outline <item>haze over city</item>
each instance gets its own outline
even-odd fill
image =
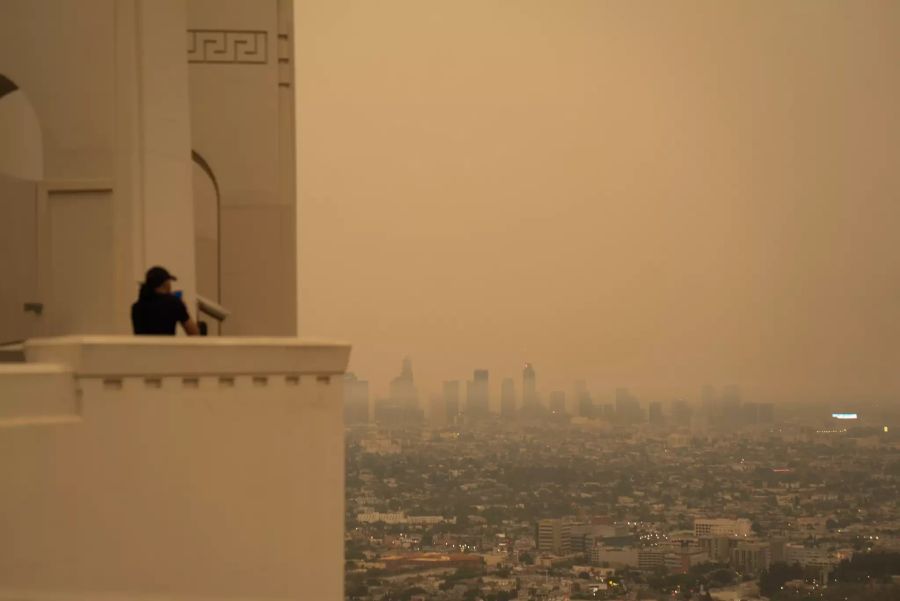
[[[900,1],[888,0],[1,0],[0,5],[0,530],[0,600],[593,601],[899,601],[900,582]]]
[[[702,383],[739,384],[749,397],[766,401],[884,399],[900,391],[900,319],[899,170],[895,169],[900,142],[900,69],[900,4],[892,2],[678,3],[492,1],[435,3],[397,2],[297,4],[300,331],[353,340],[352,368],[382,395],[408,354],[423,390],[438,390],[442,380],[468,378],[473,368],[490,368],[494,384],[520,373],[524,361],[534,362],[547,389],[568,389],[579,378],[601,392],[625,385],[648,397],[696,396]]]

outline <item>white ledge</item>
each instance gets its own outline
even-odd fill
[[[0,427],[6,427],[47,423],[62,419],[68,420],[77,418],[77,406],[73,372],[64,366],[51,364],[32,364],[14,363],[12,364],[0,364]]]
[[[56,338],[32,339],[25,342],[26,362],[63,365],[78,377],[183,376],[226,375],[306,374],[331,375],[344,373],[348,365],[351,347],[346,343],[301,339],[289,337],[200,337],[138,336],[69,336]]]

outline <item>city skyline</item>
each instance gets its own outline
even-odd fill
[[[759,419],[772,422],[775,404],[745,398],[740,387],[734,384],[719,386],[704,384],[695,395],[664,399],[642,398],[629,388],[619,386],[609,390],[593,389],[583,380],[575,380],[568,389],[549,389],[543,392],[538,383],[538,372],[531,363],[523,363],[519,387],[512,377],[502,377],[492,388],[490,370],[482,368],[472,370],[472,380],[458,379],[444,380],[438,390],[423,390],[415,382],[411,357],[405,357],[401,363],[400,373],[391,380],[387,394],[371,393],[370,381],[359,378],[355,372],[348,372],[344,379],[345,402],[351,405],[346,414],[354,422],[374,420],[427,420],[442,425],[452,425],[458,415],[473,419],[490,416],[535,418],[544,415],[596,418],[616,418],[630,422],[648,421],[659,424],[669,417],[696,410],[711,418],[729,415],[736,421],[747,417],[752,424]],[[844,408],[857,405],[850,401],[840,406]],[[365,413],[366,419],[358,418]]]
[[[774,405],[799,403],[818,404],[839,411],[862,404],[889,402],[892,397],[885,398],[861,396],[783,399],[773,400],[766,395],[733,382],[704,383],[693,386],[682,386],[661,392],[653,387],[637,385],[623,385],[608,381],[597,384],[578,377],[568,382],[561,382],[560,378],[547,378],[529,362],[521,362],[519,374],[497,373],[493,369],[472,368],[468,374],[458,374],[456,378],[446,375],[435,383],[422,384],[421,380],[409,381],[408,385],[416,392],[419,409],[427,410],[430,397],[446,392],[446,385],[451,384],[457,387],[456,396],[462,414],[469,409],[469,396],[475,388],[479,391],[474,394],[487,396],[490,414],[501,414],[504,386],[509,381],[512,385],[512,394],[516,402],[516,409],[520,410],[528,404],[526,398],[529,393],[523,374],[530,368],[535,375],[534,381],[536,398],[541,407],[549,409],[551,393],[564,393],[566,411],[570,414],[579,414],[579,403],[589,400],[593,405],[623,403],[622,395],[631,396],[646,409],[649,402],[662,402],[666,404],[684,403],[701,408],[714,397],[725,404],[744,401]],[[393,377],[386,382],[380,382],[365,378],[373,402],[398,397],[393,391],[397,383],[411,373],[412,357],[404,354],[400,376]],[[361,373],[349,370],[354,377],[364,377]],[[484,403],[482,396],[478,403]],[[480,375],[482,381],[476,383]]]
[[[752,397],[770,402],[900,395],[900,277],[899,202],[900,72],[900,4],[893,2],[694,3],[688,11],[678,3],[492,1],[441,4],[393,0],[374,4],[304,3],[298,6],[297,67],[307,84],[298,96],[300,233],[301,334],[337,336],[355,342],[351,368],[378,383],[389,380],[403,355],[412,352],[421,384],[431,388],[482,365],[498,376],[515,374],[525,359],[541,367],[547,388],[562,389],[578,378],[597,386],[627,385],[643,396],[690,393],[707,381],[738,383]]]

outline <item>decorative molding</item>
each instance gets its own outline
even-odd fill
[[[290,88],[293,77],[293,67],[291,63],[292,48],[289,36],[286,34],[279,34],[277,37],[277,49],[278,75],[278,86]]]
[[[268,32],[259,30],[223,30],[190,29],[186,32],[188,36],[188,63],[223,64],[266,64],[268,60]]]

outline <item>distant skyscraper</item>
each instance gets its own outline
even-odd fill
[[[578,415],[589,418],[594,416],[594,408],[592,399],[586,385],[583,379],[575,382],[575,396],[576,410]]]
[[[384,423],[399,422],[417,422],[422,420],[424,414],[419,406],[418,392],[414,382],[410,358],[405,358],[402,364],[401,373],[390,382],[389,398],[380,400],[375,403],[375,415],[376,421]]]
[[[524,367],[522,377],[523,381],[522,386],[522,407],[524,413],[535,414],[538,410],[538,400],[536,388],[536,374],[534,368],[530,363],[526,363]]]
[[[729,425],[738,425],[742,422],[741,403],[742,402],[740,388],[734,384],[724,387],[721,395],[720,402],[721,414],[719,422]]]
[[[691,421],[692,411],[686,400],[677,400],[672,402],[671,411],[671,418],[674,423],[680,426],[689,426]]]
[[[369,385],[367,381],[359,380],[354,373],[346,373],[343,378],[344,416],[346,424],[350,424],[367,423],[370,419],[369,412]]]
[[[474,371],[472,381],[468,382],[467,389],[467,399],[466,414],[470,417],[486,417],[489,413],[489,374],[488,370],[479,369]]]
[[[616,420],[622,423],[628,424],[643,421],[643,416],[638,399],[626,388],[616,388],[615,400]]]
[[[403,360],[400,375],[394,378],[390,384],[390,400],[403,408],[412,409],[418,409],[418,392],[414,382],[411,361],[408,357]]]
[[[655,425],[660,425],[664,422],[662,407],[662,403],[657,401],[655,402],[650,402],[648,406],[648,420],[650,424]]]
[[[740,425],[744,426],[756,424],[759,420],[759,405],[755,403],[745,403],[740,406],[738,410],[740,417]]]
[[[516,399],[514,381],[510,378],[505,378],[501,385],[501,389],[500,410],[501,416],[508,418],[514,417],[516,413]]]
[[[444,381],[442,391],[443,402],[447,417],[447,423],[450,425],[456,424],[459,418],[460,400],[460,388],[459,381]]]
[[[554,391],[550,393],[549,402],[549,410],[555,415],[566,415],[566,395],[564,391]]]
[[[769,424],[774,422],[774,405],[770,403],[760,403],[758,406],[758,411],[759,423]]]

